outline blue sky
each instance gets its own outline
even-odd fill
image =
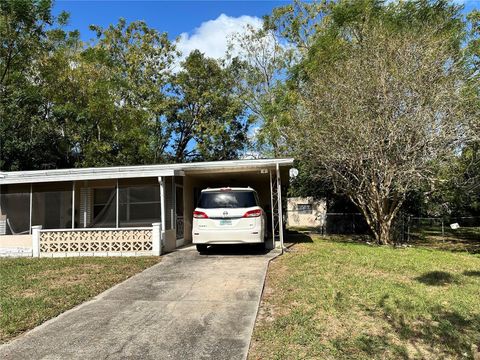
[[[53,12],[57,14],[63,10],[70,12],[71,16],[70,27],[80,30],[85,40],[94,35],[88,31],[88,25],[93,24],[106,26],[117,21],[122,16],[129,21],[144,20],[151,26],[160,31],[167,31],[173,38],[183,32],[191,32],[205,21],[217,19],[222,13],[232,18],[246,15],[258,17],[270,13],[273,8],[290,2],[277,0],[261,1],[250,0],[242,1],[215,0],[205,1],[124,1],[118,1],[112,0],[108,1],[56,0]],[[480,6],[480,0],[465,0],[465,6],[467,11]]]
[[[129,22],[137,20],[144,20],[150,26],[161,32],[167,32],[172,40],[178,37],[182,38],[176,47],[185,55],[197,48],[208,56],[215,57],[222,57],[225,53],[229,35],[236,32],[241,32],[247,24],[257,27],[261,26],[261,16],[271,13],[272,9],[289,2],[275,0],[263,1],[146,1],[56,1],[54,5],[54,14],[59,14],[62,10],[70,13],[69,29],[79,29],[82,40],[90,40],[96,35],[89,30],[89,25],[93,24],[105,27],[112,23],[116,23],[121,16]]]
[[[281,1],[277,0],[261,1],[250,0],[240,1],[217,0],[203,1],[124,1],[109,1],[57,0],[54,5],[54,13],[58,15],[63,9],[71,14],[69,29],[79,29],[83,40],[93,39],[94,35],[88,28],[91,23],[105,27],[112,23],[116,23],[120,17],[126,18],[128,22],[139,20],[144,20],[150,26],[161,32],[167,32],[172,40],[181,35],[181,40],[178,46],[179,50],[187,54],[193,49],[198,48],[208,56],[215,57],[220,57],[224,55],[226,49],[228,35],[234,32],[240,32],[248,24],[255,26],[260,26],[262,16],[271,12],[273,8],[289,3],[291,1]],[[470,11],[475,8],[480,8],[480,0],[463,0],[466,12]]]
[[[270,12],[275,7],[288,2],[284,1],[56,1],[54,7],[55,13],[65,10],[71,13],[71,27],[79,29],[85,36],[90,23],[105,26],[116,21],[122,16],[129,21],[144,20],[151,26],[161,31],[166,31],[174,37],[184,32],[189,32],[200,26],[202,22],[215,19],[222,13],[232,17],[238,17],[242,15],[247,15],[260,17]]]

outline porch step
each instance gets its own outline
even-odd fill
[[[0,247],[0,257],[32,257],[32,250],[31,248],[19,247]]]

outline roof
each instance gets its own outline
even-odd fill
[[[246,171],[258,169],[274,169],[277,165],[280,167],[292,167],[294,158],[281,158],[277,159],[259,159],[237,160],[218,161],[187,163],[148,165],[108,167],[43,170],[4,172],[0,172],[0,185],[5,184],[21,184],[51,182],[93,180],[152,177],[182,175],[190,173],[201,172]]]

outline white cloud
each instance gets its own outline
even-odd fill
[[[247,24],[259,29],[262,25],[262,19],[255,17],[246,15],[238,17],[230,17],[222,13],[218,18],[204,22],[190,34],[185,32],[181,34],[179,39],[178,48],[182,53],[182,58],[185,58],[193,50],[198,49],[208,57],[219,58],[223,57],[227,49],[229,38],[235,33],[240,33],[245,31]]]

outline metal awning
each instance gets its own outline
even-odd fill
[[[76,181],[110,179],[137,178],[171,176],[182,176],[188,172],[223,172],[254,169],[276,169],[277,166],[292,166],[294,158],[282,158],[280,159],[259,159],[237,160],[220,161],[189,163],[130,166],[91,168],[65,169],[27,171],[5,172],[0,172],[0,185],[13,184],[27,184],[48,182]]]

